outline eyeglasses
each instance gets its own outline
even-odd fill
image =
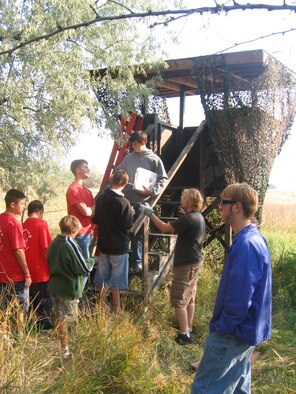
[[[221,205],[225,205],[234,204],[238,202],[233,200],[222,199],[220,203]]]

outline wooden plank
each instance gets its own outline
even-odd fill
[[[164,81],[157,82],[157,86],[160,88],[165,88],[171,90],[173,90],[177,92],[180,92],[181,88],[180,84],[178,82],[166,80],[162,80]]]
[[[246,64],[244,63],[254,64],[255,63],[264,64],[270,55],[263,50],[250,50],[246,51],[230,53],[214,55],[209,55],[194,57],[178,59],[172,59],[166,60],[168,67],[162,70],[161,74],[168,74],[175,71],[181,72],[179,71],[183,70],[192,71],[194,67],[195,61],[207,62],[211,59],[215,60],[216,65],[220,65],[222,61],[229,65],[240,64]],[[147,71],[148,76],[151,74],[156,73],[157,69],[152,69]]]
[[[144,302],[148,302],[147,296],[149,291],[148,275],[149,263],[149,257],[148,253],[149,247],[149,218],[145,217],[144,219],[143,228],[142,252],[142,266],[143,276],[142,287],[142,291],[144,295]]]

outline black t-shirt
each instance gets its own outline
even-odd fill
[[[201,252],[204,239],[206,227],[205,221],[202,215],[199,211],[192,211],[194,212],[187,213],[178,219],[170,223],[174,228],[176,233],[178,234],[176,243],[174,261],[174,267],[190,264],[195,264],[203,260],[202,251]]]

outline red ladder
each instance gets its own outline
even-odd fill
[[[119,131],[119,137],[127,141],[120,147],[115,140],[110,156],[101,184],[100,190],[102,190],[105,186],[108,181],[113,170],[120,164],[124,157],[128,152],[128,146],[129,144],[127,136],[131,135],[132,131],[140,131],[143,123],[143,117],[132,112],[128,121],[121,117],[121,125]]]

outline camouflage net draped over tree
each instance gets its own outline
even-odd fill
[[[115,95],[104,84],[100,84],[96,92],[96,95],[101,105],[107,124],[109,118],[109,125],[113,120],[113,127],[110,127],[113,139],[120,145],[124,144],[126,142],[125,138],[128,137],[120,132],[120,124],[119,119],[122,117],[128,119],[131,112],[144,116],[156,114],[161,121],[169,123],[170,119],[166,99],[153,95],[153,90],[151,89],[150,94],[134,95],[133,100],[130,100],[124,92],[120,92]],[[124,106],[130,110],[126,113],[122,113],[122,109]],[[129,99],[129,101],[123,104],[124,101]],[[149,118],[147,122],[149,123]]]
[[[269,58],[261,75],[251,82],[242,79],[230,73],[225,63],[219,67],[215,66],[209,57],[207,61],[195,63],[195,72],[198,84],[201,91],[201,99],[212,140],[221,165],[225,172],[226,183],[230,184],[234,182],[246,182],[255,188],[259,194],[259,209],[256,216],[257,220],[261,223],[262,215],[262,208],[270,174],[275,157],[279,154],[284,143],[289,135],[296,109],[296,84],[295,75],[273,58]],[[222,82],[222,88],[218,92],[213,88]]]

